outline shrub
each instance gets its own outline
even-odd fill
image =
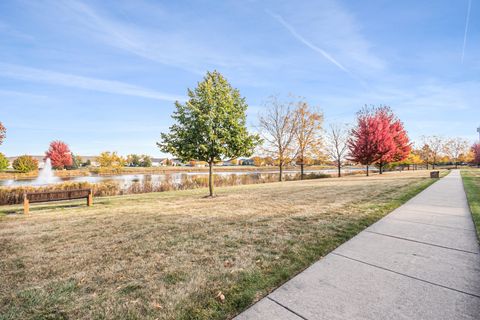
[[[24,173],[30,172],[36,170],[38,170],[38,161],[30,156],[26,155],[17,158],[13,163],[13,168],[18,171]]]
[[[7,169],[9,165],[9,161],[8,160],[3,153],[0,153],[0,170],[4,170]]]
[[[331,174],[321,173],[309,173],[304,175],[304,179],[318,179],[327,178],[331,178],[332,176]]]

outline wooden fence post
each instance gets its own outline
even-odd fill
[[[24,210],[24,214],[28,215],[29,213],[29,201],[27,195],[28,194],[24,194],[23,203]]]
[[[91,189],[88,195],[87,202],[87,206],[92,206],[93,204],[93,193]]]

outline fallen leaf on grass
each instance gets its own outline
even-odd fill
[[[156,309],[163,309],[163,306],[158,303],[154,302],[153,304],[152,302],[152,306]]]
[[[215,298],[221,302],[222,304],[225,300],[225,297],[221,291],[219,291],[216,296]]]

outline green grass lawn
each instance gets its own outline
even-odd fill
[[[472,169],[468,170],[462,170],[462,175],[463,181],[469,204],[473,219],[477,230],[477,234],[480,240],[480,169]]]
[[[0,207],[0,211],[10,212],[0,218],[0,319],[227,319],[232,317],[413,196],[436,180],[428,179],[428,171],[395,172],[367,177],[359,176],[218,188],[216,198],[205,198],[206,189],[99,198],[93,207],[73,206],[65,204],[32,205],[30,217],[12,213],[22,207]],[[225,296],[224,302],[217,298],[220,292]]]

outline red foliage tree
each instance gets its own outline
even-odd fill
[[[0,145],[2,144],[6,136],[6,129],[0,121]]]
[[[73,162],[72,156],[68,145],[61,141],[53,141],[50,145],[49,149],[46,153],[46,158],[50,158],[53,168],[58,169],[63,169],[66,167],[72,166]]]
[[[411,150],[411,146],[406,132],[400,120],[396,118],[392,111],[389,107],[383,106],[376,108],[365,108],[358,113],[357,118],[357,126],[351,131],[351,137],[348,142],[350,160],[367,166],[367,177],[369,174],[369,166],[374,163],[379,165],[381,174],[386,163],[394,161],[400,161],[405,159]]]
[[[374,117],[378,122],[382,123],[381,128],[384,131],[382,139],[379,144],[380,159],[376,163],[379,167],[381,175],[385,165],[391,162],[399,162],[405,160],[411,152],[411,144],[406,131],[403,126],[403,124],[393,113],[389,107],[381,107],[376,110]]]
[[[474,155],[474,159],[473,162],[478,166],[480,166],[480,143],[475,143],[472,147],[472,151]]]
[[[350,151],[349,156],[349,160],[359,163],[367,166],[367,177],[369,174],[369,166],[379,160],[380,160],[381,156],[379,149],[380,148],[379,143],[382,138],[382,133],[385,132],[378,127],[383,124],[375,120],[374,114],[371,109],[365,108],[357,114],[357,125],[351,132],[351,137],[347,143]]]

